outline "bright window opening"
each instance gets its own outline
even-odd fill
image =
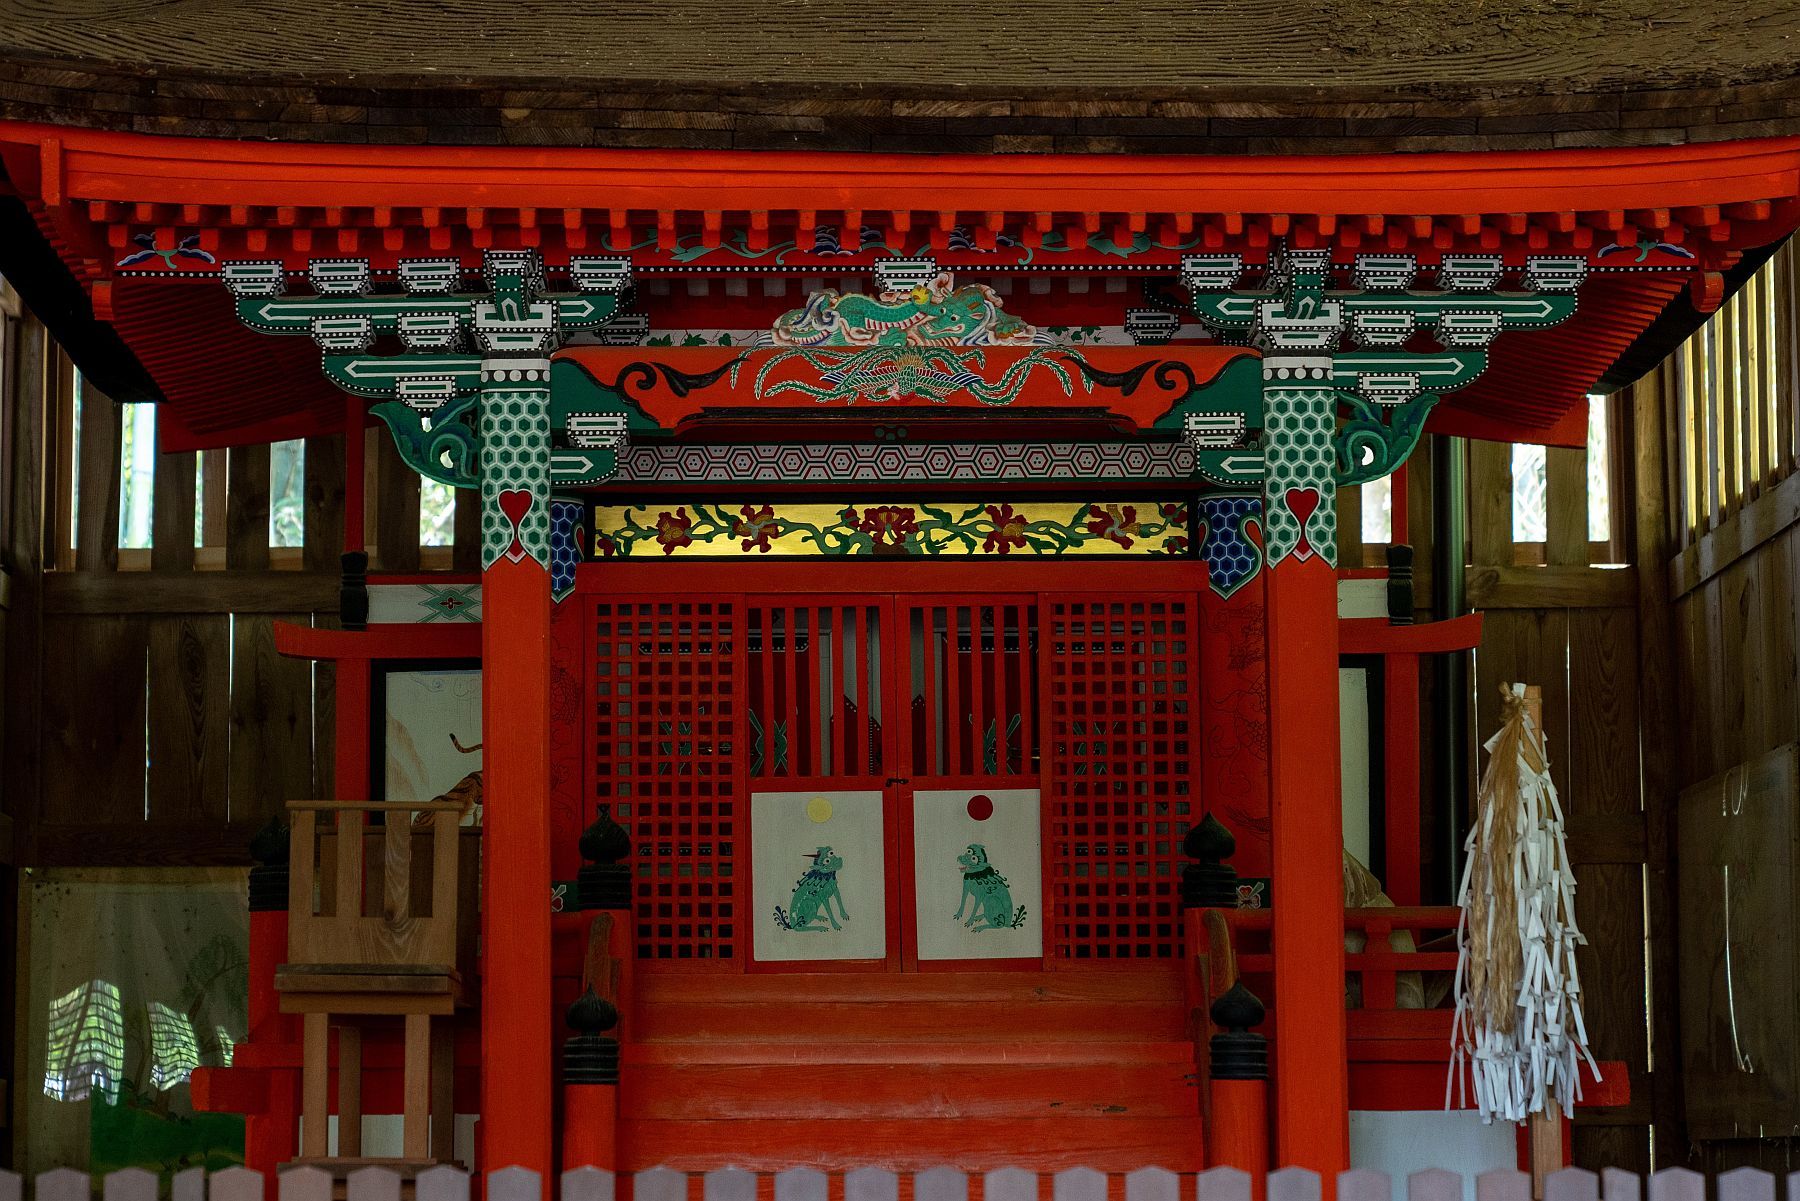
[[[1386,545],[1392,541],[1392,505],[1393,501],[1392,476],[1385,476],[1379,479],[1361,485],[1361,541],[1366,544]]]
[[[1542,543],[1547,541],[1547,458],[1545,448],[1540,445],[1514,444],[1512,450],[1512,535],[1514,543]]]
[[[420,545],[425,546],[453,546],[456,497],[456,489],[436,481],[421,478],[420,491]]]
[[[1608,418],[1608,397],[1591,394],[1588,398],[1587,455],[1587,537],[1590,542],[1607,542],[1611,538],[1610,455],[1611,451]]]
[[[270,518],[269,545],[273,547],[299,547],[304,545],[304,443],[300,439],[270,444]]]
[[[121,430],[120,499],[118,545],[121,549],[149,548],[152,544],[152,520],[156,455],[155,406],[148,404],[119,405]]]

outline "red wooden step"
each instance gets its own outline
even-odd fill
[[[1195,1048],[1191,1042],[1108,1041],[1103,1043],[1066,1041],[1037,1043],[998,1041],[987,1044],[965,1040],[951,1042],[919,1040],[885,1041],[880,1039],[835,1041],[823,1046],[790,1039],[777,1042],[739,1040],[626,1042],[621,1052],[624,1064],[764,1064],[801,1063],[881,1064],[994,1063],[1079,1065],[1100,1062],[1115,1064],[1193,1063]]]
[[[953,1000],[899,1001],[878,1004],[793,998],[777,1001],[741,1003],[647,1003],[637,1006],[628,1037],[637,1042],[747,1040],[775,1043],[786,1041],[823,1045],[838,1041],[902,1041],[914,1039],[943,1043],[1177,1041],[1187,1032],[1187,1016],[1168,1003],[1072,1002],[1009,1005],[994,1002],[968,1003]]]
[[[1179,1002],[1184,992],[1181,964],[1157,963],[1100,968],[1086,967],[1052,971],[964,972],[743,972],[640,968],[633,980],[634,998],[645,1004],[684,1002],[748,1002],[804,998],[855,1003],[944,1000],[970,1002]]]
[[[811,1118],[805,1119],[691,1121],[629,1119],[621,1121],[619,1149],[622,1170],[635,1171],[659,1165],[693,1172],[731,1166],[774,1173],[800,1165],[836,1171],[866,1165],[914,1172],[949,1163],[972,1172],[1011,1166],[1046,1172],[1084,1166],[1107,1172],[1130,1172],[1147,1165],[1182,1172],[1201,1170],[1204,1158],[1199,1114],[1187,1118],[1136,1118],[1126,1115],[1039,1119],[982,1118],[912,1119]]]
[[[1065,1119],[1120,1115],[1136,1118],[1190,1118],[1200,1110],[1193,1063],[1051,1065],[950,1062],[938,1064],[885,1064],[627,1065],[621,1078],[620,1111],[642,1120],[895,1119],[934,1118]]]

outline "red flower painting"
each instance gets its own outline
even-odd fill
[[[766,553],[772,549],[770,541],[780,533],[779,523],[775,519],[771,505],[765,505],[758,509],[746,504],[740,507],[741,518],[733,522],[732,535],[742,539],[742,551],[748,552],[754,549]]]
[[[594,535],[594,543],[595,549],[601,557],[611,558],[617,555],[619,550],[617,542],[608,534],[597,531]]]
[[[685,507],[680,507],[672,514],[666,511],[662,512],[657,519],[657,541],[662,546],[664,555],[672,555],[676,549],[691,545],[693,541],[688,532],[692,527],[692,521],[685,512]]]
[[[1086,523],[1087,531],[1096,537],[1104,537],[1127,549],[1133,545],[1133,537],[1141,533],[1141,525],[1137,519],[1135,506],[1106,505],[1103,509],[1095,508]]]
[[[915,511],[911,507],[889,506],[870,507],[858,518],[853,508],[846,515],[860,532],[870,534],[877,548],[884,546],[902,547],[912,535],[917,533],[918,527]]]
[[[1010,503],[986,506],[987,515],[994,527],[983,542],[983,552],[1005,554],[1015,547],[1022,548],[1027,545],[1024,534],[1028,521],[1024,515],[1016,513]]]

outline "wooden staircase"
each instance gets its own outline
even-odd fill
[[[738,974],[638,972],[624,1038],[619,1156],[626,1171],[666,1166],[690,1171],[732,1166],[761,1171],[793,1167],[921,1169],[947,1163],[974,1171],[1014,1165],[1047,1172],[1080,1165],[1110,1172],[1155,1165],[1186,1172],[1202,1167],[1200,1108],[1192,1042],[1176,967],[1156,965],[1135,971]]]

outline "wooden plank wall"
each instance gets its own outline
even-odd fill
[[[1661,418],[1660,466],[1669,481],[1668,503],[1646,515],[1646,536],[1660,540],[1659,554],[1642,558],[1659,569],[1645,581],[1645,594],[1666,612],[1673,714],[1667,736],[1676,749],[1668,787],[1671,794],[1800,738],[1800,493],[1800,339],[1795,250],[1791,242],[1707,326],[1643,385],[1642,409]],[[1693,1166],[1718,1172],[1747,1165],[1791,1169],[1800,1161],[1800,1139],[1710,1141],[1695,1148]]]
[[[17,1007],[19,975],[19,817],[36,785],[35,731],[38,708],[29,700],[37,683],[35,661],[14,661],[13,647],[36,634],[40,599],[38,583],[42,563],[41,508],[20,505],[20,496],[41,495],[42,477],[35,462],[23,462],[16,448],[42,440],[42,421],[0,402],[0,500],[0,751],[7,769],[0,773],[0,1075],[5,1079],[0,1094],[14,1096],[18,1036]],[[43,396],[50,345],[41,325],[24,314],[10,288],[0,283],[0,400],[19,394]],[[0,1122],[0,1163],[14,1163],[14,1121]]]
[[[304,546],[271,547],[269,446],[157,456],[149,549],[118,547],[122,410],[90,386],[83,389],[77,438],[72,436],[74,369],[31,320],[32,337],[9,347],[6,411],[13,426],[7,566],[15,599],[7,626],[8,697],[39,697],[33,711],[6,727],[9,764],[6,811],[17,818],[22,864],[49,866],[210,865],[248,863],[247,840],[287,799],[332,796],[333,670],[276,654],[275,622],[335,624],[344,521],[343,437],[311,438],[304,449]],[[476,552],[419,545],[418,478],[369,430],[367,495],[391,506],[370,541],[373,568],[411,572],[451,567]],[[196,505],[201,509],[204,546],[194,546]],[[69,477],[79,459],[79,493]]]
[[[1468,447],[1470,550],[1467,585],[1471,605],[1484,612],[1484,635],[1474,668],[1477,741],[1485,742],[1500,726],[1502,683],[1519,682],[1541,685],[1552,775],[1564,807],[1577,879],[1577,918],[1590,943],[1578,957],[1592,1048],[1597,1058],[1624,1061],[1631,1074],[1631,1105],[1577,1111],[1573,1150],[1577,1165],[1649,1169],[1651,1124],[1663,1125],[1653,1100],[1646,966],[1645,881],[1651,854],[1640,763],[1642,668],[1636,568],[1596,566],[1617,555],[1618,539],[1590,543],[1588,536],[1588,452],[1584,449],[1550,449],[1546,461],[1547,538],[1542,545],[1514,540],[1512,446],[1474,441]],[[1616,453],[1631,446],[1628,397],[1610,399],[1612,460],[1626,460],[1613,474],[1613,522],[1630,522],[1629,454]]]

